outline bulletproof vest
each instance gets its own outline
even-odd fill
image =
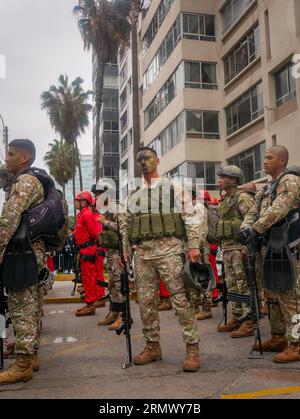
[[[112,230],[105,226],[104,225],[102,231],[99,235],[98,240],[100,246],[106,249],[118,249],[118,234],[116,231]],[[106,215],[112,220],[112,218],[111,214]]]
[[[176,237],[182,240],[186,238],[186,233],[184,224],[180,213],[175,212],[175,194],[173,185],[167,192],[164,189],[162,184],[158,184],[155,188],[145,188],[142,192],[142,201],[148,203],[147,213],[139,211],[133,214],[133,220],[130,227],[129,235],[129,239],[132,244],[137,244],[143,241],[161,238],[164,237]],[[165,212],[163,209],[163,204],[166,205],[166,201],[170,203],[170,212]]]
[[[221,203],[219,209],[219,213],[220,217],[218,222],[216,226],[216,233],[215,235],[218,240],[227,240],[231,239],[239,242],[237,235],[239,233],[243,220],[243,218],[238,209],[238,203],[239,197],[242,191],[237,191],[234,196],[230,197],[231,198],[226,197]]]

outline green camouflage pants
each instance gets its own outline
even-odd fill
[[[143,333],[146,340],[152,342],[159,341],[160,337],[159,317],[158,310],[159,288],[159,277],[162,278],[167,289],[170,293],[170,299],[176,311],[180,326],[182,331],[183,341],[190,344],[199,342],[199,334],[195,316],[195,312],[189,300],[188,293],[184,286],[182,275],[183,273],[183,260],[181,254],[175,254],[167,257],[148,260],[135,256],[136,281],[138,298],[143,326]]]
[[[298,326],[300,322],[300,260],[295,257],[296,275],[296,284],[294,289],[286,292],[276,292],[265,289],[265,296],[268,301],[270,313],[270,317],[269,318],[270,322],[271,334],[285,335],[288,341],[293,342],[299,341],[300,335],[300,331]],[[297,316],[299,319],[297,322]]]
[[[120,281],[121,272],[118,263],[118,253],[117,251],[107,256],[107,269],[109,276],[108,287],[110,298],[112,303],[123,303],[123,297],[121,293],[121,279]]]
[[[243,259],[240,250],[224,250],[223,258],[225,275],[225,280],[228,292],[236,293],[244,295],[250,295],[250,291],[247,285],[247,279],[245,271]],[[246,304],[236,302],[232,302],[232,315],[238,317],[243,317],[247,315],[250,311],[250,306]]]
[[[32,355],[39,345],[40,327],[40,302],[38,286],[32,286],[19,292],[8,290],[8,300],[9,312],[16,340],[15,353]]]

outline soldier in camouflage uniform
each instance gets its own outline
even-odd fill
[[[99,245],[106,250],[107,271],[109,275],[108,286],[109,293],[111,304],[110,311],[107,317],[98,323],[99,326],[109,326],[109,330],[116,330],[121,326],[122,322],[120,316],[120,312],[122,312],[124,298],[121,292],[121,272],[119,264],[118,241],[118,230],[117,217],[119,216],[116,204],[112,202],[110,194],[111,186],[107,182],[99,181],[96,186],[96,191],[100,197],[98,200],[97,209],[99,213],[98,219],[102,226],[102,231],[99,235]],[[106,202],[102,202],[101,195],[106,192],[109,195]]]
[[[272,227],[286,217],[290,212],[299,208],[300,204],[300,177],[290,174],[283,175],[287,165],[289,157],[287,149],[282,146],[275,146],[267,150],[264,162],[265,173],[271,176],[273,180],[257,194],[254,205],[247,215],[242,226],[242,231],[250,238],[258,234],[262,236],[269,232]],[[299,250],[300,244],[291,249],[295,266],[296,278],[295,284],[293,288],[284,292],[265,289],[265,296],[268,300],[270,313],[269,317],[271,330],[271,339],[267,340],[263,343],[263,351],[281,352],[274,357],[274,362],[285,363],[300,361],[299,349],[299,323],[295,325],[299,321],[300,307],[300,271]],[[261,275],[264,279],[264,269],[263,264],[266,253],[266,248],[264,245],[261,251]],[[278,184],[276,190],[276,198],[272,201],[271,196],[272,188],[276,181]]]
[[[216,230],[216,238],[220,241],[223,252],[223,258],[225,274],[225,279],[228,292],[246,295],[250,295],[250,291],[247,285],[247,281],[244,263],[245,247],[241,245],[238,235],[241,225],[245,216],[253,205],[254,201],[253,197],[246,192],[237,190],[237,186],[243,184],[243,172],[236,166],[226,166],[218,172],[219,180],[219,187],[226,192],[225,198],[221,201],[219,209],[220,217]],[[246,320],[241,323],[237,319],[248,316],[250,312],[250,306],[242,303],[232,302],[232,317],[227,325],[220,325],[217,330],[220,332],[231,332],[231,338],[241,338],[253,335],[253,325],[251,320]]]
[[[37,349],[39,345],[40,325],[40,298],[38,285],[33,285],[18,292],[8,289],[8,301],[10,316],[16,337],[15,352],[17,356],[16,362],[12,364],[8,370],[0,374],[0,384],[13,383],[21,381],[27,381],[32,378],[33,366],[36,371],[38,368]],[[8,170],[16,176],[12,186],[9,198],[3,210],[0,220],[0,262],[2,265],[6,248],[14,234],[20,222],[22,213],[28,209],[41,203],[44,199],[44,190],[42,185],[35,176],[27,174],[22,174],[25,170],[29,169],[35,158],[35,148],[32,142],[28,140],[15,140],[10,143],[6,162]],[[38,269],[40,272],[45,266],[45,247],[43,241],[38,241],[33,244],[33,249],[37,257]]]
[[[195,316],[195,312],[189,300],[187,291],[184,286],[183,279],[184,252],[183,247],[186,232],[188,244],[188,258],[195,263],[200,259],[199,242],[199,222],[191,202],[184,202],[186,205],[182,213],[175,213],[169,209],[165,212],[162,207],[166,202],[170,205],[170,196],[177,199],[182,204],[183,200],[187,200],[187,195],[184,199],[182,186],[175,183],[167,178],[160,177],[157,168],[159,162],[156,153],[153,149],[146,147],[138,151],[136,160],[145,180],[144,184],[133,194],[129,198],[125,207],[126,218],[122,226],[122,234],[124,242],[124,249],[128,248],[128,243],[136,244],[135,260],[136,282],[140,312],[143,324],[143,332],[146,343],[146,347],[142,353],[134,357],[134,364],[143,365],[162,358],[160,344],[158,304],[159,277],[162,278],[171,296],[170,298],[177,313],[184,341],[186,345],[186,358],[183,365],[183,371],[196,371],[200,368],[199,349],[199,336]],[[162,193],[164,183],[172,184],[173,191],[165,201],[163,198]],[[133,209],[137,195],[146,204],[141,211]],[[150,201],[155,195],[157,198],[157,212],[153,211]]]

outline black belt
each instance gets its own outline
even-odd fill
[[[98,250],[97,248],[97,253],[96,251],[97,255],[105,257],[105,252],[102,250]]]
[[[95,263],[96,257],[95,255],[87,255],[81,254],[80,256],[80,260],[81,259],[85,262],[90,262]]]
[[[88,241],[78,246],[78,248],[79,250],[87,248],[91,246],[96,246],[97,244],[96,242],[92,241]]]
[[[211,254],[215,256],[217,255],[217,250],[215,250],[211,249],[210,251],[210,255]]]

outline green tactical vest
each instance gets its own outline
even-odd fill
[[[100,246],[106,249],[118,249],[118,233],[115,231],[103,226],[102,232],[99,234],[98,241]]]
[[[169,194],[164,194],[163,187],[160,183],[156,188],[143,189],[143,193],[147,195],[142,196],[142,200],[144,197],[148,202],[148,212],[144,213],[140,212],[133,214],[133,220],[130,227],[129,238],[131,244],[138,244],[143,241],[174,236],[182,240],[186,238],[186,233],[184,224],[180,213],[174,212],[175,201],[174,196],[174,189],[171,185],[171,190]],[[171,212],[167,213],[163,212],[163,201],[165,204],[167,200],[170,201],[170,206]],[[156,211],[151,213],[151,196],[153,206],[152,211],[154,207]],[[158,187],[160,191],[156,191]]]
[[[238,190],[232,198],[227,198],[220,204],[219,211],[220,217],[218,222],[216,226],[216,238],[221,241],[222,240],[230,240],[239,241],[237,235],[240,231],[241,226],[243,221],[243,217],[240,213],[237,207],[240,194],[243,192]]]

